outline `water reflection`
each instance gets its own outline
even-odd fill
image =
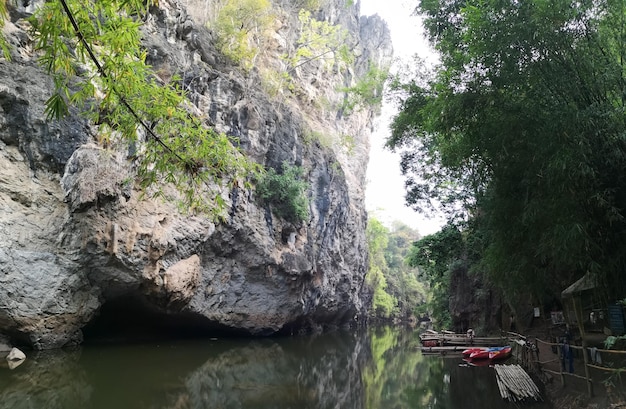
[[[148,345],[86,347],[72,351],[31,353],[24,364],[12,371],[0,367],[0,408],[282,408],[352,408],[356,409],[401,408],[507,408],[497,391],[493,369],[460,367],[460,359],[445,359],[420,355],[416,333],[381,327],[365,333],[336,333],[313,337],[252,340],[248,339],[201,340]]]

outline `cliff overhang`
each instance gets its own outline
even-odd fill
[[[297,75],[306,92],[294,99],[273,100],[260,85],[257,71],[242,72],[216,51],[214,37],[203,19],[200,2],[160,1],[145,24],[145,45],[152,65],[161,72],[177,72],[185,79],[189,98],[215,129],[239,139],[243,152],[265,167],[277,167],[284,162],[303,166],[308,184],[309,219],[298,225],[275,216],[251,189],[233,185],[222,191],[229,210],[227,218],[219,223],[205,216],[182,213],[175,202],[152,199],[135,188],[126,150],[98,143],[98,127],[75,114],[57,122],[46,120],[44,104],[54,85],[37,63],[23,22],[37,2],[9,5],[12,17],[4,30],[13,50],[13,61],[0,60],[0,205],[4,209],[0,218],[0,334],[13,342],[43,349],[81,343],[85,334],[103,334],[102,328],[139,327],[138,321],[158,323],[161,333],[179,334],[229,330],[243,334],[261,335],[354,324],[366,307],[361,293],[368,259],[365,237],[366,214],[363,195],[371,124],[376,110],[364,109],[347,116],[339,109],[314,111],[305,107],[308,100],[330,93],[340,95],[333,78],[326,79],[320,67],[308,67]],[[320,19],[343,25],[352,33],[356,59],[354,66],[337,77],[344,82],[363,73],[371,59],[388,60],[391,54],[389,32],[379,18],[360,18],[357,5],[346,6],[343,1],[328,0],[317,12]],[[318,138],[310,138],[312,126],[334,135],[350,135],[355,147],[349,152],[337,143],[325,144]],[[286,42],[295,38],[288,24],[276,33]]]

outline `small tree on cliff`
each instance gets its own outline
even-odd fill
[[[142,48],[140,28],[151,6],[157,4],[156,0],[102,0],[96,1],[60,0],[45,2],[30,19],[36,49],[39,53],[41,63],[54,79],[55,91],[47,102],[46,111],[49,118],[60,118],[68,113],[70,104],[74,106],[95,123],[100,124],[100,137],[104,140],[119,136],[130,145],[140,143],[139,153],[134,159],[140,184],[144,189],[150,187],[155,195],[160,194],[163,181],[173,184],[180,192],[185,209],[204,211],[217,217],[226,205],[219,192],[224,183],[245,181],[249,173],[259,170],[257,165],[244,157],[234,145],[235,141],[207,126],[202,119],[192,114],[191,103],[186,99],[178,77],[163,79],[156,75],[146,63],[146,51]],[[0,22],[6,18],[5,0],[0,0]]]

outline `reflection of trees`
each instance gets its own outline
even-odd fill
[[[13,371],[0,367],[0,409],[47,409],[174,408],[179,409],[202,408],[343,409],[393,409],[416,408],[441,409],[474,409],[506,407],[500,398],[492,368],[459,367],[460,359],[421,355],[417,333],[391,328],[377,328],[361,334],[342,332],[313,337],[269,339],[227,339],[180,342],[160,345],[89,347],[73,352],[55,351],[29,356],[24,364]]]
[[[443,361],[439,359],[428,359],[422,355],[415,341],[415,335],[410,332],[400,331],[387,327],[374,330],[369,333],[372,359],[363,370],[363,382],[365,389],[366,409],[422,407],[426,408],[445,407],[432,405],[433,403],[444,400],[443,379]]]
[[[363,370],[363,383],[365,391],[365,409],[402,409],[407,408],[454,409],[509,408],[499,395],[493,369],[489,367],[474,367],[462,365],[460,357],[443,358],[439,356],[422,356],[416,333],[390,328],[380,328],[369,331],[371,356]]]

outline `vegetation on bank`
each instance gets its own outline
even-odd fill
[[[462,263],[464,251],[463,244],[463,239],[460,232],[455,226],[447,225],[441,231],[423,238],[413,244],[409,251],[407,258],[408,265],[419,268],[420,277],[428,282],[430,291],[428,305],[432,321],[436,324],[437,328],[448,329],[452,328],[452,322],[449,305],[451,275],[455,264]]]
[[[370,313],[371,318],[386,320],[407,320],[426,314],[427,286],[418,279],[418,270],[408,265],[405,260],[412,243],[419,238],[419,233],[400,222],[396,222],[390,230],[374,217],[370,217],[366,231],[369,251],[369,268],[366,278],[366,284],[370,287],[373,294],[373,301]]]
[[[483,275],[505,293],[513,306],[529,298],[539,305],[559,300],[561,291],[589,271],[598,280],[598,296],[608,303],[624,298],[626,262],[626,106],[626,5],[616,1],[570,1],[478,2],[434,0],[421,2],[416,11],[424,16],[428,37],[440,55],[441,64],[431,73],[396,79],[394,95],[402,108],[394,120],[387,146],[402,153],[402,169],[407,178],[409,204],[417,209],[440,208],[461,233],[463,244],[475,254],[468,264],[473,273]],[[445,232],[416,246],[413,261],[427,267],[431,257],[424,251],[447,236]],[[432,284],[445,281],[445,274],[433,267],[428,273]]]

